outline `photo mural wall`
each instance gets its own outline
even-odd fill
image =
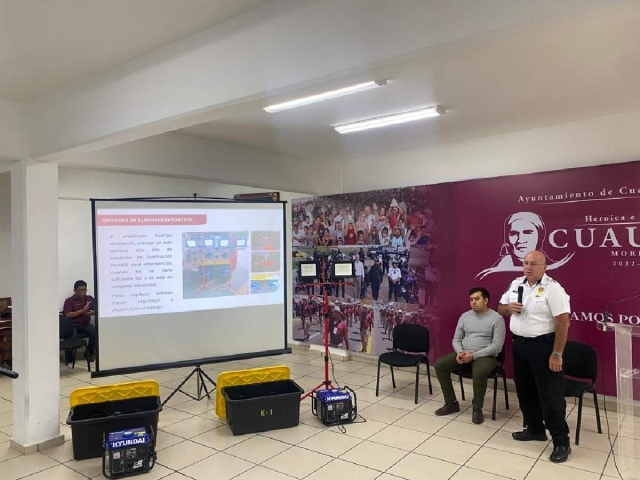
[[[451,341],[459,315],[469,309],[468,290],[483,285],[491,294],[490,306],[495,309],[501,296],[514,278],[522,275],[522,260],[527,252],[537,249],[544,251],[548,258],[547,274],[562,284],[571,298],[571,323],[569,339],[589,344],[600,353],[599,389],[604,393],[615,395],[615,351],[613,334],[600,332],[596,327],[609,303],[640,293],[640,162],[550,172],[299,199],[293,202],[293,268],[299,260],[325,258],[325,264],[344,258],[361,257],[366,278],[358,292],[352,285],[330,288],[331,310],[338,314],[331,323],[331,343],[337,347],[375,355],[385,352],[392,346],[393,327],[402,323],[417,323],[428,327],[431,337],[430,362],[452,350]],[[322,287],[305,285],[295,287],[293,339],[322,344]],[[640,326],[640,298],[610,307],[609,321]],[[511,353],[509,334],[506,342],[507,360]]]

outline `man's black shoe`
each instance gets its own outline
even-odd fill
[[[475,424],[481,424],[485,421],[482,409],[477,407],[473,406],[472,415],[472,422]]]
[[[545,433],[536,433],[526,429],[522,431],[512,433],[512,438],[517,441],[547,441],[548,439]]]
[[[562,463],[567,461],[568,457],[571,452],[570,446],[565,446],[562,445],[558,446],[554,446],[554,450],[550,456],[550,461],[556,463]]]
[[[439,416],[443,416],[451,414],[460,412],[460,408],[459,403],[456,401],[451,403],[447,403],[442,407],[440,408],[435,411],[435,415]]]

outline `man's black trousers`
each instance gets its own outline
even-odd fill
[[[377,301],[378,299],[379,292],[380,288],[380,282],[374,281],[371,282],[372,296],[373,300]]]
[[[549,430],[555,446],[569,446],[569,429],[565,418],[566,414],[566,402],[564,396],[564,372],[553,372],[549,367],[549,359],[553,351],[554,333],[533,338],[525,338],[514,335],[512,346],[514,373],[514,378],[520,407],[523,413],[525,424],[530,431],[537,433],[544,433],[545,427]]]
[[[389,288],[388,295],[388,301],[390,302],[393,294],[394,300],[396,303],[398,300],[398,293],[400,289],[400,285],[401,284],[392,282],[390,278],[388,281]]]

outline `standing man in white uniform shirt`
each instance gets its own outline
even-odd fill
[[[524,431],[512,433],[513,439],[519,441],[547,441],[545,427],[549,430],[555,446],[549,460],[556,463],[565,462],[571,452],[568,426],[566,420],[566,402],[564,396],[564,378],[562,354],[567,340],[570,318],[570,298],[560,284],[545,274],[547,258],[543,252],[533,251],[526,255],[523,264],[524,276],[514,280],[500,300],[498,313],[503,316],[510,315],[510,328],[513,335],[512,346],[515,384],[526,427]],[[522,304],[517,300],[521,289]]]
[[[401,270],[397,266],[397,262],[393,261],[392,264],[392,268],[389,269],[388,274],[388,283],[389,287],[388,296],[388,301],[391,302],[392,294],[396,303],[398,300],[398,294],[400,287],[400,281],[402,277]]]

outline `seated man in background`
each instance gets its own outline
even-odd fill
[[[462,314],[457,325],[452,343],[455,352],[446,355],[437,360],[434,366],[444,397],[445,405],[434,413],[439,416],[452,414],[460,411],[459,403],[456,398],[452,383],[451,374],[467,365],[471,363],[474,395],[472,402],[473,407],[472,420],[476,425],[485,422],[482,410],[487,386],[488,376],[496,365],[496,356],[501,352],[505,338],[505,326],[503,317],[488,307],[490,296],[489,292],[481,287],[475,287],[469,291],[471,310]]]
[[[85,333],[89,336],[89,340],[86,355],[87,361],[92,362],[94,361],[93,355],[95,350],[96,332],[95,326],[90,323],[91,317],[94,313],[94,298],[87,294],[87,283],[82,280],[77,280],[74,285],[74,295],[65,300],[63,308],[63,315],[73,321],[73,325],[79,333]]]

